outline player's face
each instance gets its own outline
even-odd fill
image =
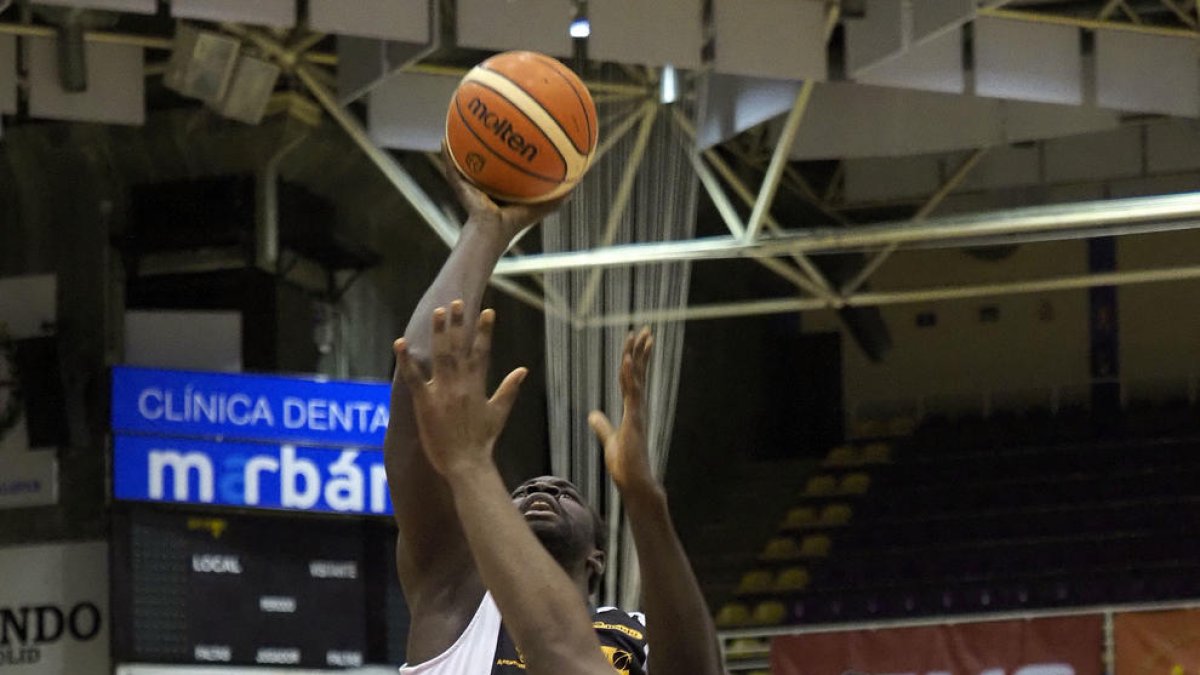
[[[543,476],[526,481],[512,493],[513,502],[533,531],[555,558],[562,562],[574,559],[582,559],[590,555],[594,546],[593,530],[594,524],[591,512],[577,489],[570,481],[552,476]]]

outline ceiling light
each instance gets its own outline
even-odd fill
[[[590,36],[590,22],[586,19],[577,19],[571,23],[569,29],[569,35],[573,38],[586,38]]]

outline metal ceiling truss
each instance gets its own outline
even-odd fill
[[[1137,2],[1130,0],[1106,0],[1078,3],[1078,11],[1071,13],[1052,13],[1033,8],[1024,8],[1013,2],[993,3],[981,7],[977,12],[977,16],[1041,23],[1072,26],[1090,30],[1121,30],[1170,37],[1181,37],[1200,38],[1200,4],[1192,0],[1144,0]],[[1170,17],[1163,22],[1162,17]]]
[[[859,290],[895,254],[919,248],[989,246],[1200,228],[1200,193],[1035,208],[957,218],[928,219],[941,202],[960,185],[988,150],[982,147],[969,156],[909,221],[851,227],[829,204],[840,182],[836,174],[822,196],[788,163],[788,152],[801,125],[815,85],[806,81],[799,91],[769,159],[761,185],[753,191],[715,150],[691,151],[693,169],[729,231],[729,235],[681,241],[611,246],[576,252],[524,255],[515,248],[500,263],[491,284],[525,303],[572,321],[576,325],[606,325],[657,320],[689,320],[953,299],[1200,278],[1200,266],[1080,275],[1002,283],[870,292]],[[798,297],[762,299],[619,316],[600,316],[591,310],[603,270],[610,267],[747,257],[796,286]],[[356,116],[339,105],[329,85],[334,79],[321,66],[335,65],[336,57],[310,51],[325,36],[299,29],[288,44],[287,36],[234,24],[222,24],[221,29],[252,44],[302,81],[314,99],[363,151],[447,246],[455,245],[461,226],[442,210],[392,154],[376,146]],[[639,129],[635,149],[627,163],[604,230],[607,243],[624,212],[655,118],[664,111],[687,137],[694,138],[695,128],[680,112],[658,103],[652,77],[644,83],[587,82],[599,100],[630,100],[630,111],[613,124],[598,152],[601,156],[635,128]],[[1200,38],[1198,0],[1157,0],[1178,25],[1149,24],[1128,0],[1107,0],[1094,15],[1039,13],[1003,1],[983,3],[977,15],[1023,21]],[[841,226],[798,229],[783,227],[770,212],[781,184],[788,186]],[[579,307],[567,307],[562,298],[548,297],[539,274],[574,269],[594,269]],[[809,256],[852,251],[870,254],[859,273],[835,290]],[[169,51],[174,41],[165,37],[89,32],[86,39]],[[8,22],[0,25],[0,34],[52,37],[53,28]],[[413,63],[405,71],[447,75],[463,73],[462,69]],[[828,13],[827,37],[840,20],[840,3],[833,2]],[[731,189],[750,212],[745,222],[725,188]],[[542,288],[536,291],[514,279],[531,275]]]

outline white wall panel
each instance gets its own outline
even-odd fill
[[[537,51],[559,57],[570,57],[573,53],[573,40],[569,34],[569,28],[577,9],[571,0],[507,0],[500,2],[493,0],[457,0],[457,37],[459,46],[496,51],[520,49]]]
[[[940,182],[938,157],[933,156],[849,160],[845,162],[845,190],[847,202],[876,201],[927,195],[936,190]]]
[[[1193,172],[1173,175],[1117,180],[1110,183],[1109,190],[1113,198],[1121,198],[1194,192],[1200,188],[1200,173]]]
[[[822,81],[827,78],[827,53],[825,37],[825,7],[823,3],[811,0],[713,0],[713,21],[715,28],[715,68],[717,72],[769,78],[809,80],[813,79]]]
[[[974,17],[976,0],[920,0],[913,3],[913,41],[918,43],[939,32],[949,29],[959,27]]]
[[[399,73],[385,80],[370,93],[368,111],[368,130],[372,138],[383,146],[395,149],[436,152],[440,150],[449,104],[460,78],[425,74]]]
[[[382,80],[428,52],[429,43],[391,41],[342,35],[338,40],[337,94],[340,102],[344,105],[359,99]]]
[[[992,145],[1001,138],[1000,102],[987,99],[838,83],[826,83],[817,87],[791,154],[794,159],[809,159],[859,157],[884,157],[943,152]]]
[[[1142,153],[1141,130],[1136,127],[1126,127],[1111,133],[1080,136],[1051,140],[1046,143],[1045,163],[1047,180],[1054,183],[1090,180],[1098,180],[1124,176],[1139,176],[1142,172]]]
[[[125,313],[123,338],[124,354],[123,364],[129,366],[183,369],[223,372],[242,372],[242,342],[243,330],[241,313],[234,311],[129,310]]]
[[[1096,88],[1098,105],[1114,109],[1160,113],[1193,117],[1200,116],[1200,40],[1157,36],[1122,31],[1096,30]]]
[[[427,43],[430,39],[430,0],[309,0],[309,24],[316,31],[347,35],[411,42]]]
[[[1170,120],[1147,125],[1147,166],[1151,173],[1186,171],[1200,168],[1200,121],[1192,120]],[[1193,187],[1200,190],[1200,182]]]
[[[144,56],[142,47],[92,42],[86,43],[86,54],[88,90],[78,93],[67,93],[59,84],[56,40],[47,38],[27,38],[30,87],[29,98],[30,114],[34,117],[68,120],[129,124],[142,124],[145,118],[144,73]]]
[[[1079,28],[990,18],[983,17],[974,22],[976,93],[981,96],[1030,101],[1078,105],[1083,102],[1083,68]]]
[[[1019,101],[1000,101],[1004,124],[1003,142],[1009,143],[1115,130],[1120,124],[1120,116],[1114,112],[1090,107],[1067,106]]]
[[[1040,153],[1038,147],[999,147],[991,149],[967,176],[962,185],[961,190],[994,189],[1038,184],[1040,180]]]
[[[963,62],[962,29],[953,29],[942,35],[915,46],[903,54],[861,72],[857,78],[861,83],[947,93],[963,93],[965,89],[965,76]]]
[[[296,0],[170,0],[172,16],[220,22],[239,22],[278,27],[293,27],[296,22]]]
[[[906,47],[904,31],[903,8],[903,0],[866,0],[866,13],[863,19],[849,19],[845,21],[847,73],[855,79],[861,71],[902,52]]]
[[[800,87],[800,83],[789,80],[776,80],[737,76],[714,73],[708,77],[705,92],[704,116],[697,125],[697,144],[702,150],[725,141],[743,131],[780,115],[790,110],[795,100]]]
[[[592,33],[588,44],[589,56],[597,60],[660,66],[668,63],[680,68],[693,69],[701,67],[701,51],[703,44],[703,0],[590,0],[587,6]]]

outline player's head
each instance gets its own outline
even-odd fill
[[[542,476],[525,481],[512,492],[513,501],[535,534],[552,556],[567,570],[579,568],[586,569],[589,581],[589,589],[594,592],[604,570],[607,529],[600,514],[584,500],[577,487],[568,480],[552,476]]]

